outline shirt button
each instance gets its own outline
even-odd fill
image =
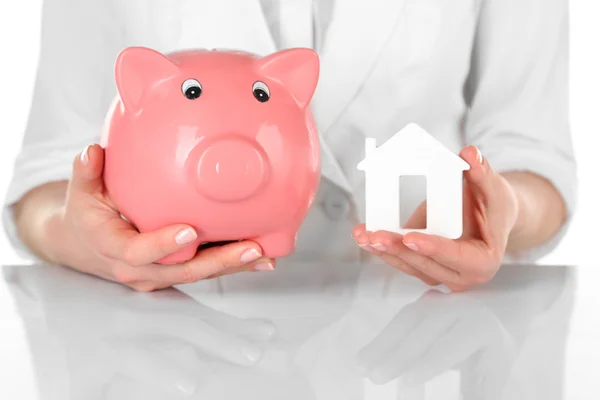
[[[327,217],[332,220],[337,221],[347,217],[350,209],[350,205],[348,200],[343,194],[336,192],[327,195],[325,199],[324,207]]]

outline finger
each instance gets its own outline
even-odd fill
[[[250,366],[255,364],[261,359],[263,352],[261,348],[241,335],[247,333],[249,329],[237,330],[239,326],[229,326],[230,331],[222,330],[219,324],[214,325],[212,321],[204,319],[200,316],[182,316],[173,313],[160,316],[158,325],[156,315],[137,319],[135,328],[136,332],[152,332],[185,341],[195,347],[200,353],[241,366]]]
[[[355,239],[362,233],[366,231],[366,225],[364,224],[360,224],[356,226],[355,226],[352,231],[352,237]]]
[[[355,238],[357,245],[362,249],[370,253],[377,255],[381,254],[381,253],[372,247],[369,243],[369,238],[370,232],[364,230],[358,232],[356,237]]]
[[[483,346],[483,339],[485,332],[473,332],[473,326],[472,321],[459,320],[451,326],[449,330],[445,332],[437,338],[423,358],[416,362],[405,375],[405,383],[412,385],[416,385],[426,382],[444,372],[451,369],[456,365],[469,357]]]
[[[273,259],[266,258],[262,258],[252,263],[247,264],[240,267],[232,267],[211,276],[206,279],[216,278],[222,276],[231,275],[244,272],[253,272],[270,271],[274,271],[276,267],[276,261]]]
[[[185,263],[166,266],[156,266],[157,275],[156,280],[167,283],[173,285],[196,282],[232,268],[241,267],[251,262],[255,261],[262,256],[262,250],[258,244],[252,241],[241,241],[232,243],[218,247],[212,247],[201,251],[193,258]]]
[[[253,266],[241,266],[243,267],[239,267],[229,268],[218,273],[209,276],[204,279],[213,279],[218,278],[224,276],[237,274],[247,272],[247,273],[252,272],[257,272]]]
[[[487,244],[498,243],[503,239],[498,234],[496,229],[491,229],[492,226],[503,226],[507,224],[505,213],[500,211],[495,212],[506,207],[507,198],[498,194],[498,190],[507,184],[490,166],[477,147],[473,146],[467,146],[460,151],[460,156],[469,164],[470,169],[465,172],[466,186],[471,193],[473,198],[473,215],[479,227],[480,235]],[[500,231],[504,232],[505,228]]]
[[[430,297],[435,302],[439,293],[436,289],[432,289],[417,300],[402,308],[380,333],[367,345],[360,350],[357,356],[359,362],[365,371],[369,371],[375,368],[385,357],[391,350],[397,347],[397,345],[405,340],[406,336],[421,323],[423,319],[423,315],[428,315],[434,309],[431,305]]]
[[[140,233],[128,224],[120,229],[115,229],[111,234],[106,237],[106,246],[109,250],[108,256],[120,260],[131,266],[140,266],[153,263],[186,247],[194,244],[197,238],[196,230],[192,226],[181,224],[170,226],[153,231]]]
[[[461,240],[451,240],[440,236],[423,234],[416,232],[412,232],[405,235],[403,242],[408,249],[413,252],[432,259],[440,264],[449,268],[459,273],[464,276],[471,276],[478,282],[472,282],[477,284],[484,283],[490,280],[494,275],[498,268],[497,267],[501,262],[502,256],[498,253],[486,246],[484,242],[476,240],[467,241]]]
[[[373,340],[359,351],[357,355],[357,361],[365,373],[369,373],[377,367],[384,360],[386,355],[404,341],[409,332],[414,329],[422,321],[421,308],[418,302],[414,302],[403,308]]]
[[[484,160],[480,150],[475,146],[471,145],[463,148],[459,154],[460,157],[469,164],[470,168],[469,170],[465,171],[465,177],[469,183],[473,184],[479,190],[485,192],[490,193],[492,187],[488,178],[491,172],[493,172],[486,160]]]
[[[425,283],[431,286],[435,286],[440,284],[440,282],[424,274],[420,271],[412,267],[398,257],[386,254],[381,254],[380,258],[389,265],[400,270],[401,271],[410,276],[416,277]]]
[[[385,262],[389,265],[396,268],[409,275],[417,278],[429,285],[434,286],[440,284],[440,282],[424,274],[420,271],[413,268],[401,259],[392,255],[387,254],[387,246],[377,241],[377,237],[375,236],[375,240],[370,240],[374,235],[372,232],[363,231],[359,233],[356,239],[358,245],[366,251],[377,255]],[[394,233],[388,232],[390,237],[395,236],[400,240],[401,236]]]
[[[420,271],[427,276],[428,276],[435,280],[443,283],[449,287],[452,291],[463,291],[465,288],[460,275],[455,271],[448,268],[427,257],[420,257],[420,258],[407,261],[410,266]],[[412,258],[411,256],[406,258]]]
[[[180,283],[179,281],[173,282],[174,276],[177,276],[177,272],[173,270],[173,266],[162,266],[154,264],[140,266],[127,269],[128,265],[121,268],[128,272],[120,272],[119,276],[130,276],[130,281],[117,280],[140,292],[152,292],[157,290],[169,288]],[[223,276],[236,274],[246,272],[273,271],[276,265],[275,259],[261,258],[255,262],[239,267],[232,267],[212,275],[207,276],[201,279],[214,279]]]
[[[456,271],[444,266],[436,261],[417,252],[409,248],[403,243],[402,236],[397,234],[385,231],[379,231],[370,236],[370,242],[375,243],[373,247],[380,245],[382,249],[385,249],[385,253],[399,258],[412,267],[420,271],[425,275],[438,281],[447,284],[461,284],[461,275]]]
[[[392,347],[384,356],[382,360],[374,367],[368,375],[373,382],[377,384],[384,384],[400,376],[412,365],[413,365],[426,355],[430,347],[440,335],[450,327],[454,322],[454,318],[427,318],[420,321],[403,339],[395,341],[396,346]]]
[[[155,349],[150,349],[148,344],[128,340],[126,341],[115,340],[111,349],[114,357],[114,364],[118,372],[133,379],[144,386],[148,385],[156,389],[161,389],[167,393],[192,395],[197,388],[194,376],[195,375],[170,360]]]
[[[270,320],[258,318],[240,318],[209,307],[177,289],[169,289],[146,294],[143,302],[135,302],[133,311],[142,316],[129,325],[120,324],[119,328],[127,334],[132,336],[132,330],[141,335],[149,331],[155,331],[157,327],[164,328],[164,336],[171,337],[180,329],[179,325],[184,325],[186,330],[194,320],[202,321],[193,326],[192,332],[205,331],[208,325],[212,326],[212,331],[220,332],[253,341],[267,341],[276,337],[278,333],[278,327]],[[181,338],[185,338],[193,344],[196,340],[180,335]],[[167,269],[171,266],[163,266]],[[173,312],[176,308],[177,314]]]
[[[69,195],[86,194],[102,194],[104,187],[104,183],[102,175],[104,164],[104,152],[103,147],[93,144],[86,147],[75,159],[73,163],[73,169],[67,192]]]
[[[240,318],[211,308],[199,302],[195,299],[187,294],[175,289],[151,293],[147,297],[156,299],[156,302],[144,303],[151,305],[149,309],[155,312],[164,312],[168,313],[174,309],[178,310],[177,314],[182,317],[200,318],[222,331],[231,333],[233,335],[239,336],[254,340],[269,340],[276,336],[278,330],[276,325],[270,320],[259,318]]]
[[[256,318],[239,318],[226,314],[212,310],[204,319],[204,320],[222,332],[226,332],[234,336],[253,341],[269,341],[275,338],[278,334],[278,328],[274,323],[266,319]]]
[[[244,319],[242,320],[231,317],[231,320],[224,319],[220,319],[216,321],[210,321],[210,323],[218,329],[234,334],[239,337],[252,341],[270,341],[274,339],[278,336],[279,331],[276,325],[272,322],[266,319],[254,318]]]

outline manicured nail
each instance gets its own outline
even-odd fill
[[[261,350],[255,347],[249,346],[243,346],[241,349],[242,354],[250,361],[255,364],[260,358],[262,354]]]
[[[419,248],[415,243],[411,243],[405,242],[403,240],[404,245],[408,248],[414,251],[418,251],[419,249]]]
[[[253,248],[248,250],[246,250],[242,255],[240,261],[245,264],[248,263],[255,261],[261,257],[261,253],[257,250]]]
[[[371,248],[372,247],[377,250],[381,252],[383,252],[387,251],[387,247],[384,245],[380,243],[374,243],[376,244],[371,244]]]
[[[376,254],[375,248],[374,250],[368,243],[364,244],[362,244],[358,243],[356,244],[364,250],[370,253]]]
[[[263,263],[259,263],[254,267],[256,271],[273,271],[274,269],[273,265],[271,263],[267,262]]]
[[[481,165],[483,162],[483,158],[481,153],[478,147],[475,147],[477,151],[477,159]]]
[[[194,229],[192,228],[186,228],[177,234],[175,239],[177,244],[182,245],[186,245],[192,243],[193,241],[197,239],[197,235]]]
[[[80,156],[80,159],[83,164],[86,165],[89,163],[89,151],[90,145],[89,145],[85,147]]]
[[[176,384],[176,388],[181,392],[186,395],[190,395],[195,393],[196,389],[196,385],[192,382],[186,381],[181,381]]]
[[[261,337],[261,339],[272,339],[276,337],[278,333],[278,328],[273,323],[269,321],[265,321],[263,325],[258,330],[257,328],[257,333],[260,333]]]

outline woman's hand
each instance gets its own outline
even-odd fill
[[[364,223],[353,230],[353,236],[362,248],[381,257],[386,263],[422,280],[432,286],[444,282],[452,291],[463,291],[471,286],[489,281],[499,269],[512,231],[517,225],[521,202],[519,196],[505,177],[495,172],[483,158],[476,147],[470,146],[463,149],[459,155],[470,165],[470,170],[465,172],[463,211],[464,224],[462,237],[456,240],[415,232],[408,233],[404,236],[386,231],[366,232]],[[424,202],[417,209],[407,224],[406,228],[425,226],[426,206]]]
[[[237,242],[200,251],[187,263],[172,265],[160,265],[155,262],[192,244],[197,237],[194,227],[186,225],[174,225],[152,232],[140,233],[125,221],[107,196],[102,177],[104,158],[103,149],[97,145],[87,147],[74,162],[72,178],[69,183],[62,207],[57,207],[46,215],[36,217],[45,221],[40,224],[44,233],[36,248],[41,256],[48,261],[68,266],[87,273],[124,284],[138,291],[151,291],[168,287],[237,272],[273,269],[275,260],[261,258],[261,248],[257,243],[249,241]],[[21,215],[28,212],[22,209]]]

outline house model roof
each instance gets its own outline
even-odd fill
[[[381,146],[376,147],[375,139],[371,138],[366,139],[365,159],[357,165],[359,170],[376,169],[391,173],[422,175],[434,170],[462,171],[470,169],[470,165],[457,155],[450,151],[446,147],[417,124],[411,123],[397,133]]]

